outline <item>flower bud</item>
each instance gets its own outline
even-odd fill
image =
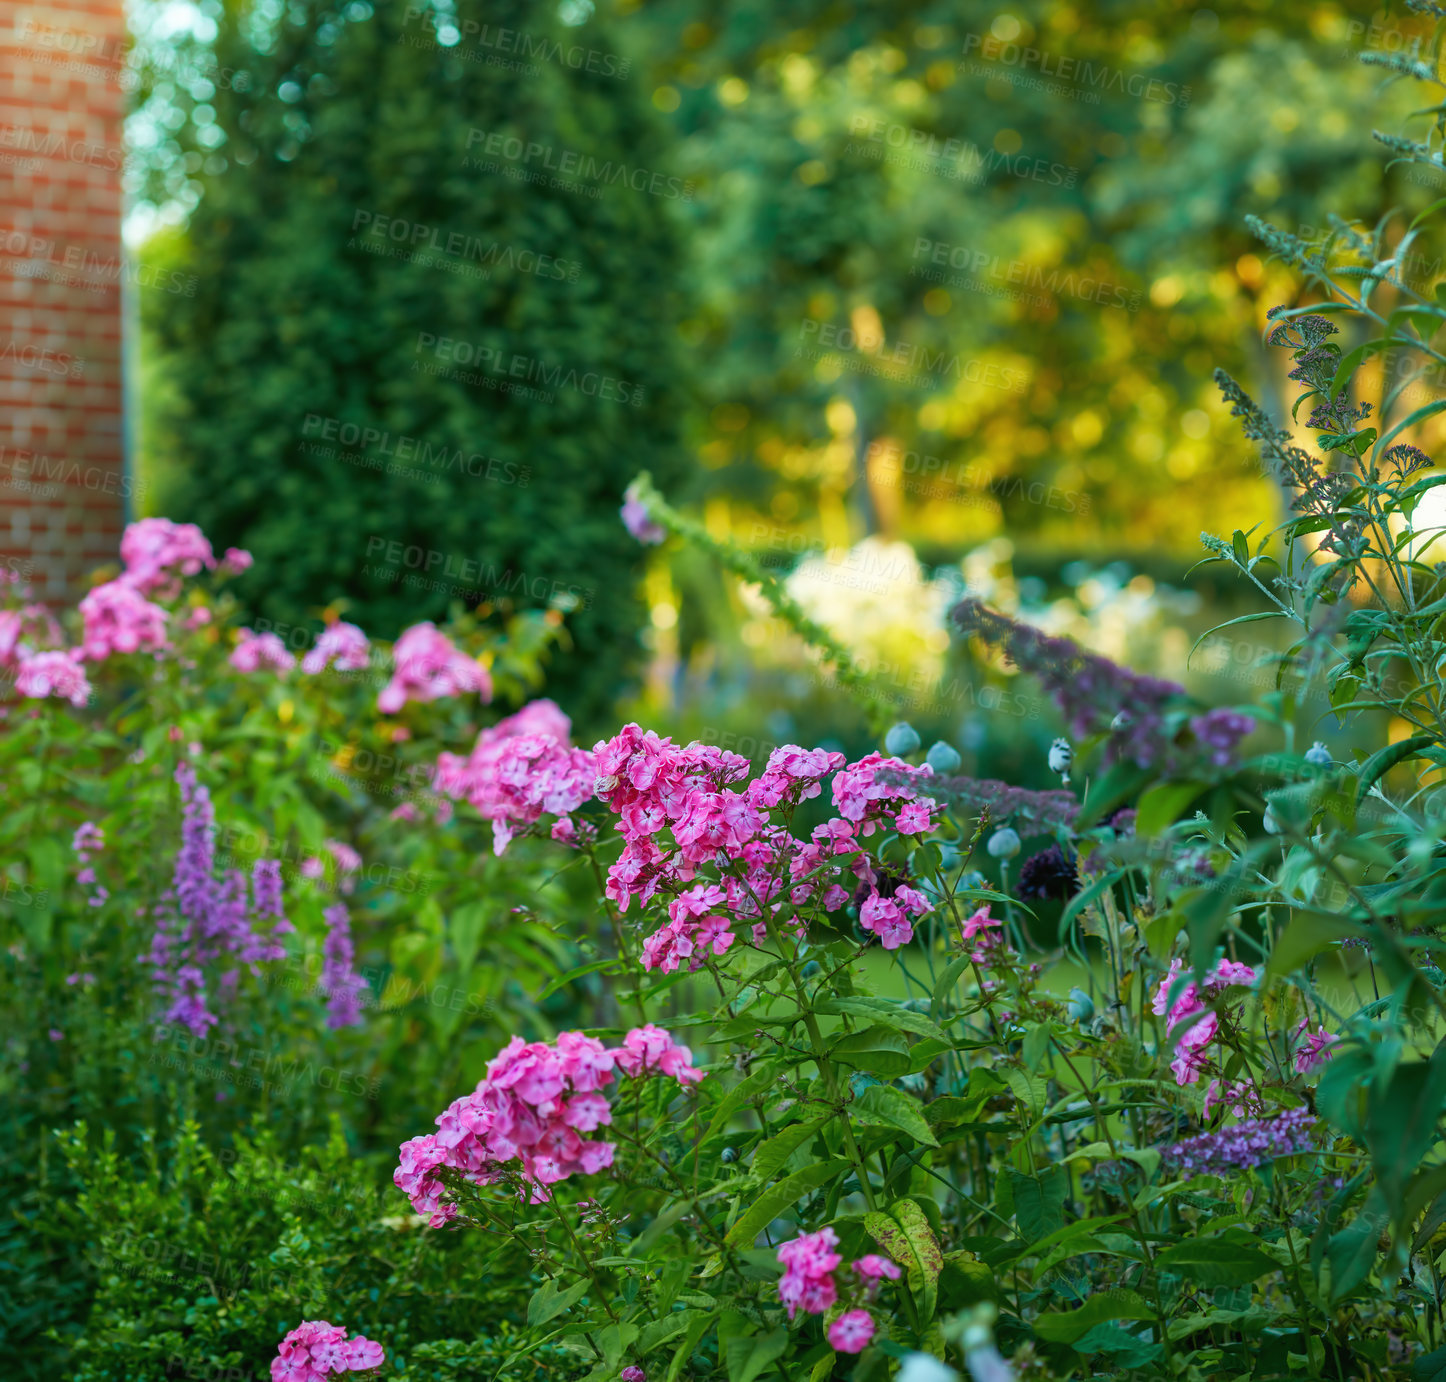
[[[942,741],[937,741],[930,747],[925,760],[935,773],[942,775],[950,774],[958,771],[962,764],[961,756],[953,747]]]
[[[1267,805],[1263,817],[1262,825],[1267,834],[1276,835],[1281,834],[1281,826],[1270,805]]]
[[[739,1155],[737,1148],[729,1146],[724,1148],[721,1154],[721,1160],[723,1164],[728,1165],[737,1162]]]
[[[1020,838],[1015,830],[1009,827],[1003,827],[992,834],[986,845],[987,852],[992,858],[1006,860],[1011,859],[1019,853],[1021,846]]]
[[[1077,986],[1070,989],[1068,997],[1067,1011],[1070,1019],[1076,1022],[1084,1022],[1093,1017],[1095,1011],[1093,1002],[1090,996]]]
[[[908,722],[899,722],[889,729],[885,737],[884,746],[887,754],[898,757],[905,757],[916,752],[921,744],[920,736]]]
[[[1069,774],[1073,761],[1073,750],[1068,740],[1057,737],[1051,744],[1048,753],[1048,765],[1051,771],[1060,775],[1066,785],[1069,781]]]
[[[954,1370],[931,1355],[917,1352],[906,1355],[898,1372],[896,1382],[958,1382],[959,1374]]]
[[[1317,740],[1304,755],[1305,761],[1317,767],[1328,768],[1333,766],[1333,758],[1327,746],[1321,741]]]

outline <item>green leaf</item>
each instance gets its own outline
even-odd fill
[[[1353,1221],[1330,1238],[1326,1250],[1326,1258],[1330,1265],[1330,1294],[1333,1302],[1345,1298],[1364,1282],[1374,1265],[1377,1255],[1377,1244],[1390,1219],[1377,1191],[1373,1191],[1366,1204]]]
[[[529,1326],[540,1326],[568,1310],[584,1296],[592,1286],[592,1282],[585,1279],[560,1292],[556,1280],[550,1280],[530,1298],[527,1311],[527,1322]]]
[[[1274,943],[1267,967],[1272,976],[1284,976],[1302,969],[1319,953],[1340,939],[1363,935],[1362,927],[1334,915],[1297,911]]]
[[[729,1382],[754,1382],[788,1347],[788,1331],[780,1327],[763,1336],[737,1335],[728,1339],[725,1350]]]
[[[1271,1272],[1281,1270],[1277,1262],[1243,1239],[1193,1238],[1172,1245],[1156,1255],[1155,1263],[1158,1271],[1178,1275],[1198,1286],[1244,1286]]]
[[[638,1354],[643,1356],[685,1331],[699,1318],[711,1320],[711,1313],[692,1309],[686,1309],[666,1315],[660,1319],[652,1321],[643,1327],[638,1339]]]
[[[1037,1176],[1009,1168],[1004,1173],[1009,1182],[1014,1216],[1022,1234],[1028,1239],[1041,1239],[1057,1232],[1063,1225],[1063,1209],[1069,1185],[1069,1176],[1062,1168],[1054,1167]]]
[[[1080,1309],[1065,1313],[1045,1313],[1034,1321],[1033,1327],[1036,1334],[1047,1342],[1072,1344],[1083,1337],[1097,1325],[1114,1320],[1154,1320],[1154,1313],[1142,1297],[1132,1291],[1116,1288],[1093,1293]]]
[[[787,1128],[760,1144],[754,1154],[751,1166],[752,1172],[766,1182],[771,1179],[787,1162],[794,1152],[811,1140],[828,1118],[824,1116]]]
[[[830,1058],[843,1064],[878,1075],[891,1078],[908,1072],[910,1064],[908,1045],[903,1036],[887,1027],[879,1025],[860,1032],[851,1033],[838,1040],[829,1050]]]
[[[805,1194],[848,1172],[851,1168],[847,1160],[833,1160],[809,1166],[789,1176],[766,1191],[748,1207],[727,1233],[725,1241],[734,1246],[751,1247],[760,1230],[791,1207]]]
[[[890,1086],[881,1084],[868,1087],[853,1104],[850,1111],[855,1121],[865,1125],[882,1125],[895,1128],[905,1133],[918,1142],[937,1147],[938,1142],[924,1115],[918,1102],[902,1091]]]
[[[943,1253],[923,1210],[912,1199],[903,1199],[891,1206],[889,1213],[900,1226],[917,1264],[917,1281],[912,1273],[910,1283],[919,1298],[921,1322],[927,1324],[933,1319],[937,1308],[938,1289],[937,1284],[943,1268]]]
[[[899,1003],[888,1000],[862,997],[843,997],[825,1000],[815,1007],[815,1012],[824,1015],[847,1015],[863,1017],[875,1024],[883,1024],[889,1028],[900,1029],[939,1040],[947,1040],[945,1034],[937,1024],[922,1014],[904,1009]]]
[[[561,989],[589,974],[614,970],[622,968],[617,958],[606,958],[579,967],[566,969],[549,982],[533,1001],[538,1004]]]
[[[770,1060],[758,1067],[724,1096],[714,1110],[709,1123],[700,1141],[700,1145],[723,1131],[732,1115],[747,1103],[761,1094],[773,1090],[777,1082],[778,1062]]]
[[[1446,1349],[1440,1349],[1421,1356],[1414,1361],[1412,1372],[1413,1382],[1446,1382]]]
[[[1372,786],[1393,767],[1418,753],[1423,749],[1436,743],[1436,736],[1429,734],[1420,734],[1388,746],[1371,755],[1362,765],[1359,771],[1355,799],[1358,804]]]
[[[1196,782],[1165,782],[1146,790],[1139,799],[1135,826],[1136,834],[1144,838],[1153,837],[1180,818],[1186,808],[1205,788],[1205,784]]]
[[[459,970],[463,973],[469,971],[479,949],[486,924],[487,904],[479,900],[460,905],[453,910],[448,921],[449,937]]]
[[[935,1009],[942,1007],[947,997],[951,994],[959,979],[968,969],[973,961],[966,955],[952,961],[941,973],[933,989],[932,1000]]]

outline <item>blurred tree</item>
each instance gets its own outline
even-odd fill
[[[1395,129],[1408,92],[1381,94],[1382,74],[1357,61],[1368,51],[1398,51],[1429,30],[1429,18],[1399,14],[1362,21],[1339,6],[1236,0],[1207,9],[1164,4],[915,2],[851,5],[803,0],[764,14],[752,0],[703,7],[694,0],[614,1],[630,17],[701,194],[692,210],[701,293],[683,332],[712,362],[690,435],[705,465],[701,491],[727,500],[744,539],[779,522],[834,544],[873,529],[905,535],[943,556],[997,533],[1058,555],[1190,550],[1201,525],[1268,518],[1275,500],[1209,383],[1215,364],[1252,376],[1265,367],[1252,344],[1265,310],[1291,288],[1243,223],[1252,211],[1289,227],[1323,227],[1322,205],[1374,219],[1394,197],[1422,204],[1430,194],[1389,173],[1371,127]]]
[[[672,349],[681,264],[672,213],[687,189],[659,173],[653,116],[627,79],[628,65],[596,25],[571,26],[520,0],[459,0],[455,5],[251,0],[226,6],[195,40],[158,42],[136,129],[152,199],[193,204],[179,256],[196,282],[194,294],[150,294],[147,326],[158,343],[157,464],[166,514],[199,523],[214,541],[252,549],[259,574],[243,589],[258,615],[315,626],[320,605],[344,596],[348,615],[381,636],[461,604],[564,607],[577,655],[560,660],[552,690],[575,715],[598,716],[625,684],[636,658],[638,548],[617,519],[623,486],[640,466],[676,476],[680,369]]]

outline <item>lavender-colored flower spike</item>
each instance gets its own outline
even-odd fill
[[[1311,1133],[1318,1121],[1308,1108],[1291,1109],[1273,1118],[1244,1120],[1215,1132],[1198,1135],[1161,1149],[1163,1161],[1192,1175],[1209,1174],[1224,1175],[1237,1170],[1248,1170],[1269,1159],[1290,1155],[1309,1148]]]
[[[183,807],[182,840],[173,868],[172,885],[155,909],[156,927],[145,962],[152,968],[154,985],[163,1003],[162,1022],[180,1024],[200,1036],[220,1021],[209,1001],[213,994],[223,997],[235,991],[238,967],[281,958],[285,952],[275,938],[291,928],[283,913],[279,865],[263,860],[253,871],[249,894],[246,877],[238,870],[230,870],[218,877],[215,870],[215,816],[210,796],[189,763],[181,763],[175,773]]]
[[[362,1024],[361,995],[367,988],[367,981],[353,971],[354,951],[348,910],[344,904],[338,903],[326,909],[323,914],[329,927],[323,950],[324,963],[321,984],[327,998],[328,1026],[334,1029]]]
[[[1157,762],[1167,750],[1164,716],[1171,703],[1186,694],[1179,684],[1125,670],[1102,656],[1084,651],[1070,639],[1048,635],[1038,629],[993,611],[976,599],[967,598],[954,607],[952,618],[959,629],[1003,650],[1009,662],[1036,678],[1059,706],[1071,736],[1078,739],[1113,728],[1122,715],[1125,721],[1114,732],[1111,747],[1145,767]]]

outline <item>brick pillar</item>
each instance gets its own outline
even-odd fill
[[[74,596],[94,567],[115,559],[131,486],[126,467],[123,362],[123,301],[129,294],[120,234],[122,207],[122,127],[129,73],[123,68],[126,33],[122,0],[12,0],[0,5],[0,565],[28,571],[36,596],[53,601]]]

